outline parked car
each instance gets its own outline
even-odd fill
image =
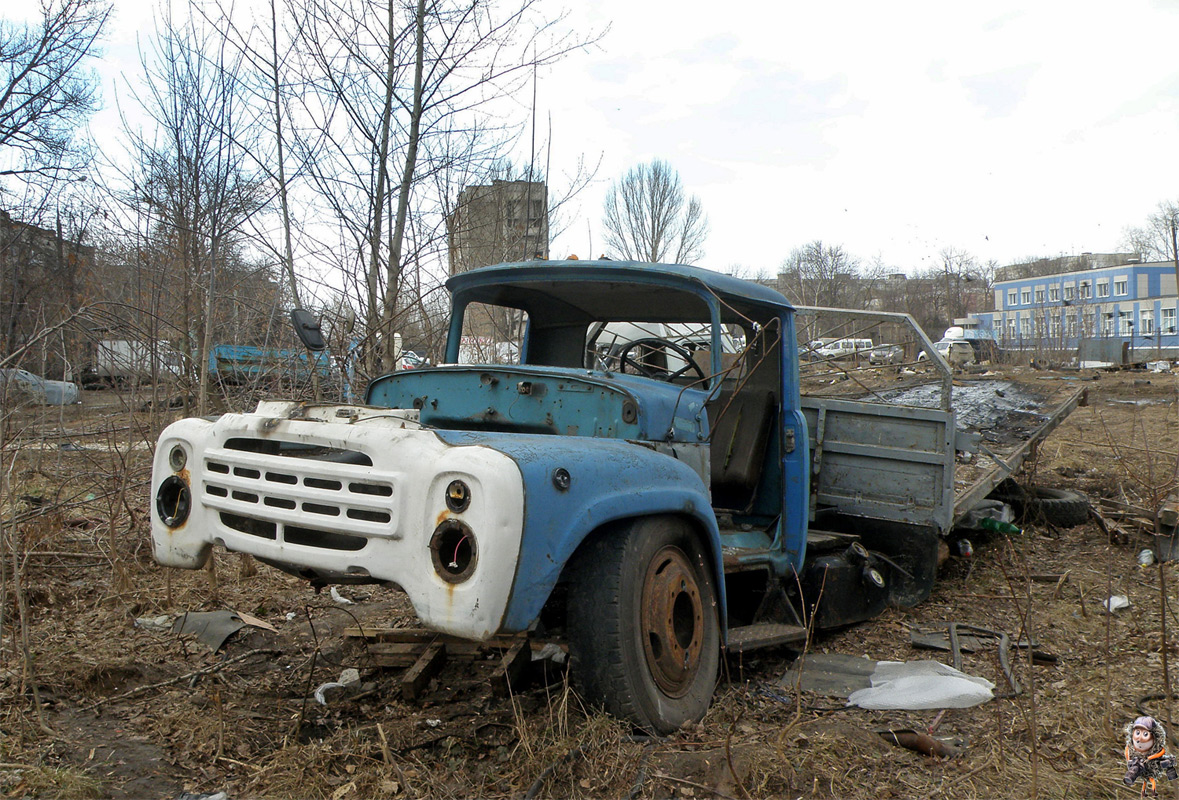
[[[78,402],[79,389],[76,383],[45,379],[24,369],[0,369],[0,405],[16,404],[21,402],[45,405],[66,405]]]
[[[414,351],[403,351],[397,368],[404,370],[409,369],[416,369],[428,365],[427,360],[421,355]]]
[[[977,363],[973,347],[967,340],[948,340],[944,339],[935,343],[934,347],[946,362],[952,366],[962,366]],[[923,350],[918,357],[918,361],[927,360],[928,356],[927,352]]]
[[[868,353],[870,363],[874,365],[885,364],[900,364],[904,359],[904,350],[902,346],[894,344],[883,344],[872,348]]]

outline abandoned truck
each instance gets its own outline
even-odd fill
[[[968,504],[983,498],[1062,414],[1049,418],[1013,457],[960,493],[955,489],[955,453],[967,447],[949,409],[801,397],[792,304],[768,287],[690,266],[571,260],[507,264],[460,273],[449,280],[453,308],[445,365],[385,375],[370,383],[361,406],[266,400],[253,412],[177,421],[162,433],[154,460],[152,529],[155,558],[163,565],[193,569],[204,566],[214,545],[249,555],[317,584],[379,582],[403,589],[425,627],[474,641],[519,632],[567,641],[574,683],[588,700],[651,731],[668,732],[705,714],[717,681],[721,654],[806,640],[808,625],[826,629],[872,618],[890,604],[909,605],[926,598],[934,582],[939,544]],[[485,336],[490,326],[520,333],[513,364],[456,365],[465,327]]]

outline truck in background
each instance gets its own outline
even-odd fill
[[[179,354],[166,342],[122,339],[105,339],[95,343],[88,363],[82,369],[81,380],[84,387],[91,388],[101,385],[116,386],[173,380],[181,374],[182,364]]]
[[[313,370],[321,380],[329,380],[333,373],[327,352],[310,354],[301,350],[271,347],[261,347],[242,345],[219,344],[210,348],[208,364],[210,376],[223,384],[238,385],[249,383],[266,383],[276,386],[300,386],[310,383]]]
[[[569,646],[573,681],[585,699],[647,730],[665,733],[705,715],[718,679],[722,654],[806,641],[810,630],[843,627],[925,599],[934,585],[940,544],[1078,402],[1080,391],[1053,407],[1014,449],[1001,452],[958,428],[950,400],[951,370],[939,356],[931,359],[945,400],[934,407],[802,394],[794,306],[765,286],[686,265],[572,261],[508,263],[451,276],[452,315],[444,366],[393,372],[370,382],[361,405],[264,400],[254,412],[177,421],[159,436],[151,483],[153,555],[163,565],[197,570],[216,546],[247,554],[316,584],[379,582],[404,589],[422,625],[477,642],[505,633],[560,639]],[[527,319],[521,347],[509,363],[462,364],[467,310],[488,305],[510,309]],[[970,475],[957,474],[957,453],[973,452]],[[736,329],[745,343],[738,353],[727,352]],[[918,342],[935,354],[932,342],[913,325]],[[622,333],[627,324],[643,330],[638,339]],[[691,325],[691,350],[681,339]]]

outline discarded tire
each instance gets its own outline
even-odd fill
[[[1086,522],[1089,517],[1089,502],[1085,496],[1075,491],[1042,487],[1019,488],[1003,500],[1012,504],[1021,518],[1028,522],[1046,524],[1064,528],[1076,527]]]

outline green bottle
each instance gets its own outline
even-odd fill
[[[1021,534],[1023,529],[1011,523],[992,518],[984,518],[979,522],[979,526],[984,529],[1006,534]]]

